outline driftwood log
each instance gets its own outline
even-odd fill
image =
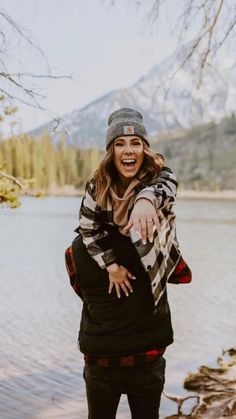
[[[197,372],[189,374],[184,383],[184,387],[186,390],[196,393],[189,396],[183,397],[168,395],[164,393],[166,397],[177,404],[177,413],[174,415],[166,417],[165,419],[183,419],[187,418],[200,419],[223,419],[227,418],[236,419],[236,348],[232,348],[222,352],[222,355],[217,360],[218,368],[210,368],[206,366],[201,366]],[[183,414],[185,401],[190,399],[191,397],[197,401],[191,411]]]

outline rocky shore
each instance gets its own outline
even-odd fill
[[[236,348],[232,348],[222,352],[222,355],[218,357],[217,361],[218,367],[212,368],[205,366],[201,366],[196,373],[192,373],[188,375],[184,382],[184,388],[194,393],[185,397],[181,397],[165,394],[166,397],[176,403],[176,414],[167,417],[164,419],[185,419],[189,418],[198,419],[223,419],[227,417],[236,419]],[[191,399],[194,403],[194,406],[186,413],[186,402]]]

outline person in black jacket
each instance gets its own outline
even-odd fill
[[[129,404],[133,419],[157,419],[159,415],[159,406],[164,383],[165,360],[163,356],[166,347],[174,341],[166,287],[167,282],[184,283],[191,281],[191,273],[181,255],[176,235],[173,205],[175,201],[177,186],[175,175],[170,169],[164,166],[164,158],[150,150],[147,135],[142,116],[138,111],[128,108],[122,108],[110,114],[106,136],[107,152],[95,174],[87,184],[80,211],[79,235],[67,252],[67,266],[73,287],[83,300],[83,306],[78,343],[85,360],[84,374],[89,412],[89,419],[115,419],[121,394],[127,394]]]

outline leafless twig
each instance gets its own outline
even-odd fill
[[[23,189],[23,186],[20,181],[13,176],[8,174],[1,171],[0,172],[0,178],[6,178],[13,182],[14,183],[21,189]]]
[[[14,72],[9,69],[7,65],[7,57],[10,43],[6,35],[4,28],[0,30],[0,91],[4,96],[5,98],[4,107],[7,100],[15,103],[19,103],[42,111],[46,113],[55,120],[57,126],[59,123],[59,119],[48,109],[42,106],[42,99],[46,98],[39,90],[39,89],[29,83],[29,79],[60,79],[64,78],[68,79],[72,79],[72,75],[61,76],[52,74],[46,56],[38,44],[32,39],[32,35],[9,15],[8,13],[1,8],[0,11],[0,22],[5,23],[5,27],[16,33],[19,38],[19,41],[24,41],[27,45],[31,46],[38,51],[42,55],[44,62],[46,62],[47,69],[46,74],[36,74],[25,71]]]
[[[234,35],[233,30],[236,25],[236,5],[231,0],[183,0],[179,3],[179,15],[177,12],[176,19],[172,19],[172,26],[175,26],[173,33],[177,41],[178,46],[182,43],[186,43],[185,38],[188,32],[188,39],[193,32],[193,38],[191,42],[191,46],[186,51],[186,55],[178,67],[173,73],[171,79],[173,79],[178,71],[185,66],[187,62],[194,60],[195,70],[199,77],[197,88],[201,86],[205,68],[209,65],[213,65],[214,59],[221,47],[225,44],[227,39]],[[145,2],[142,3],[138,2],[146,14],[149,25],[148,27],[158,25],[162,9],[169,4],[170,8],[174,8],[173,2],[160,0],[153,0],[147,13]],[[133,0],[137,5],[137,0]]]

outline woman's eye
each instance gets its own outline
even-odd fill
[[[116,143],[115,146],[123,146],[123,144],[121,143]]]

